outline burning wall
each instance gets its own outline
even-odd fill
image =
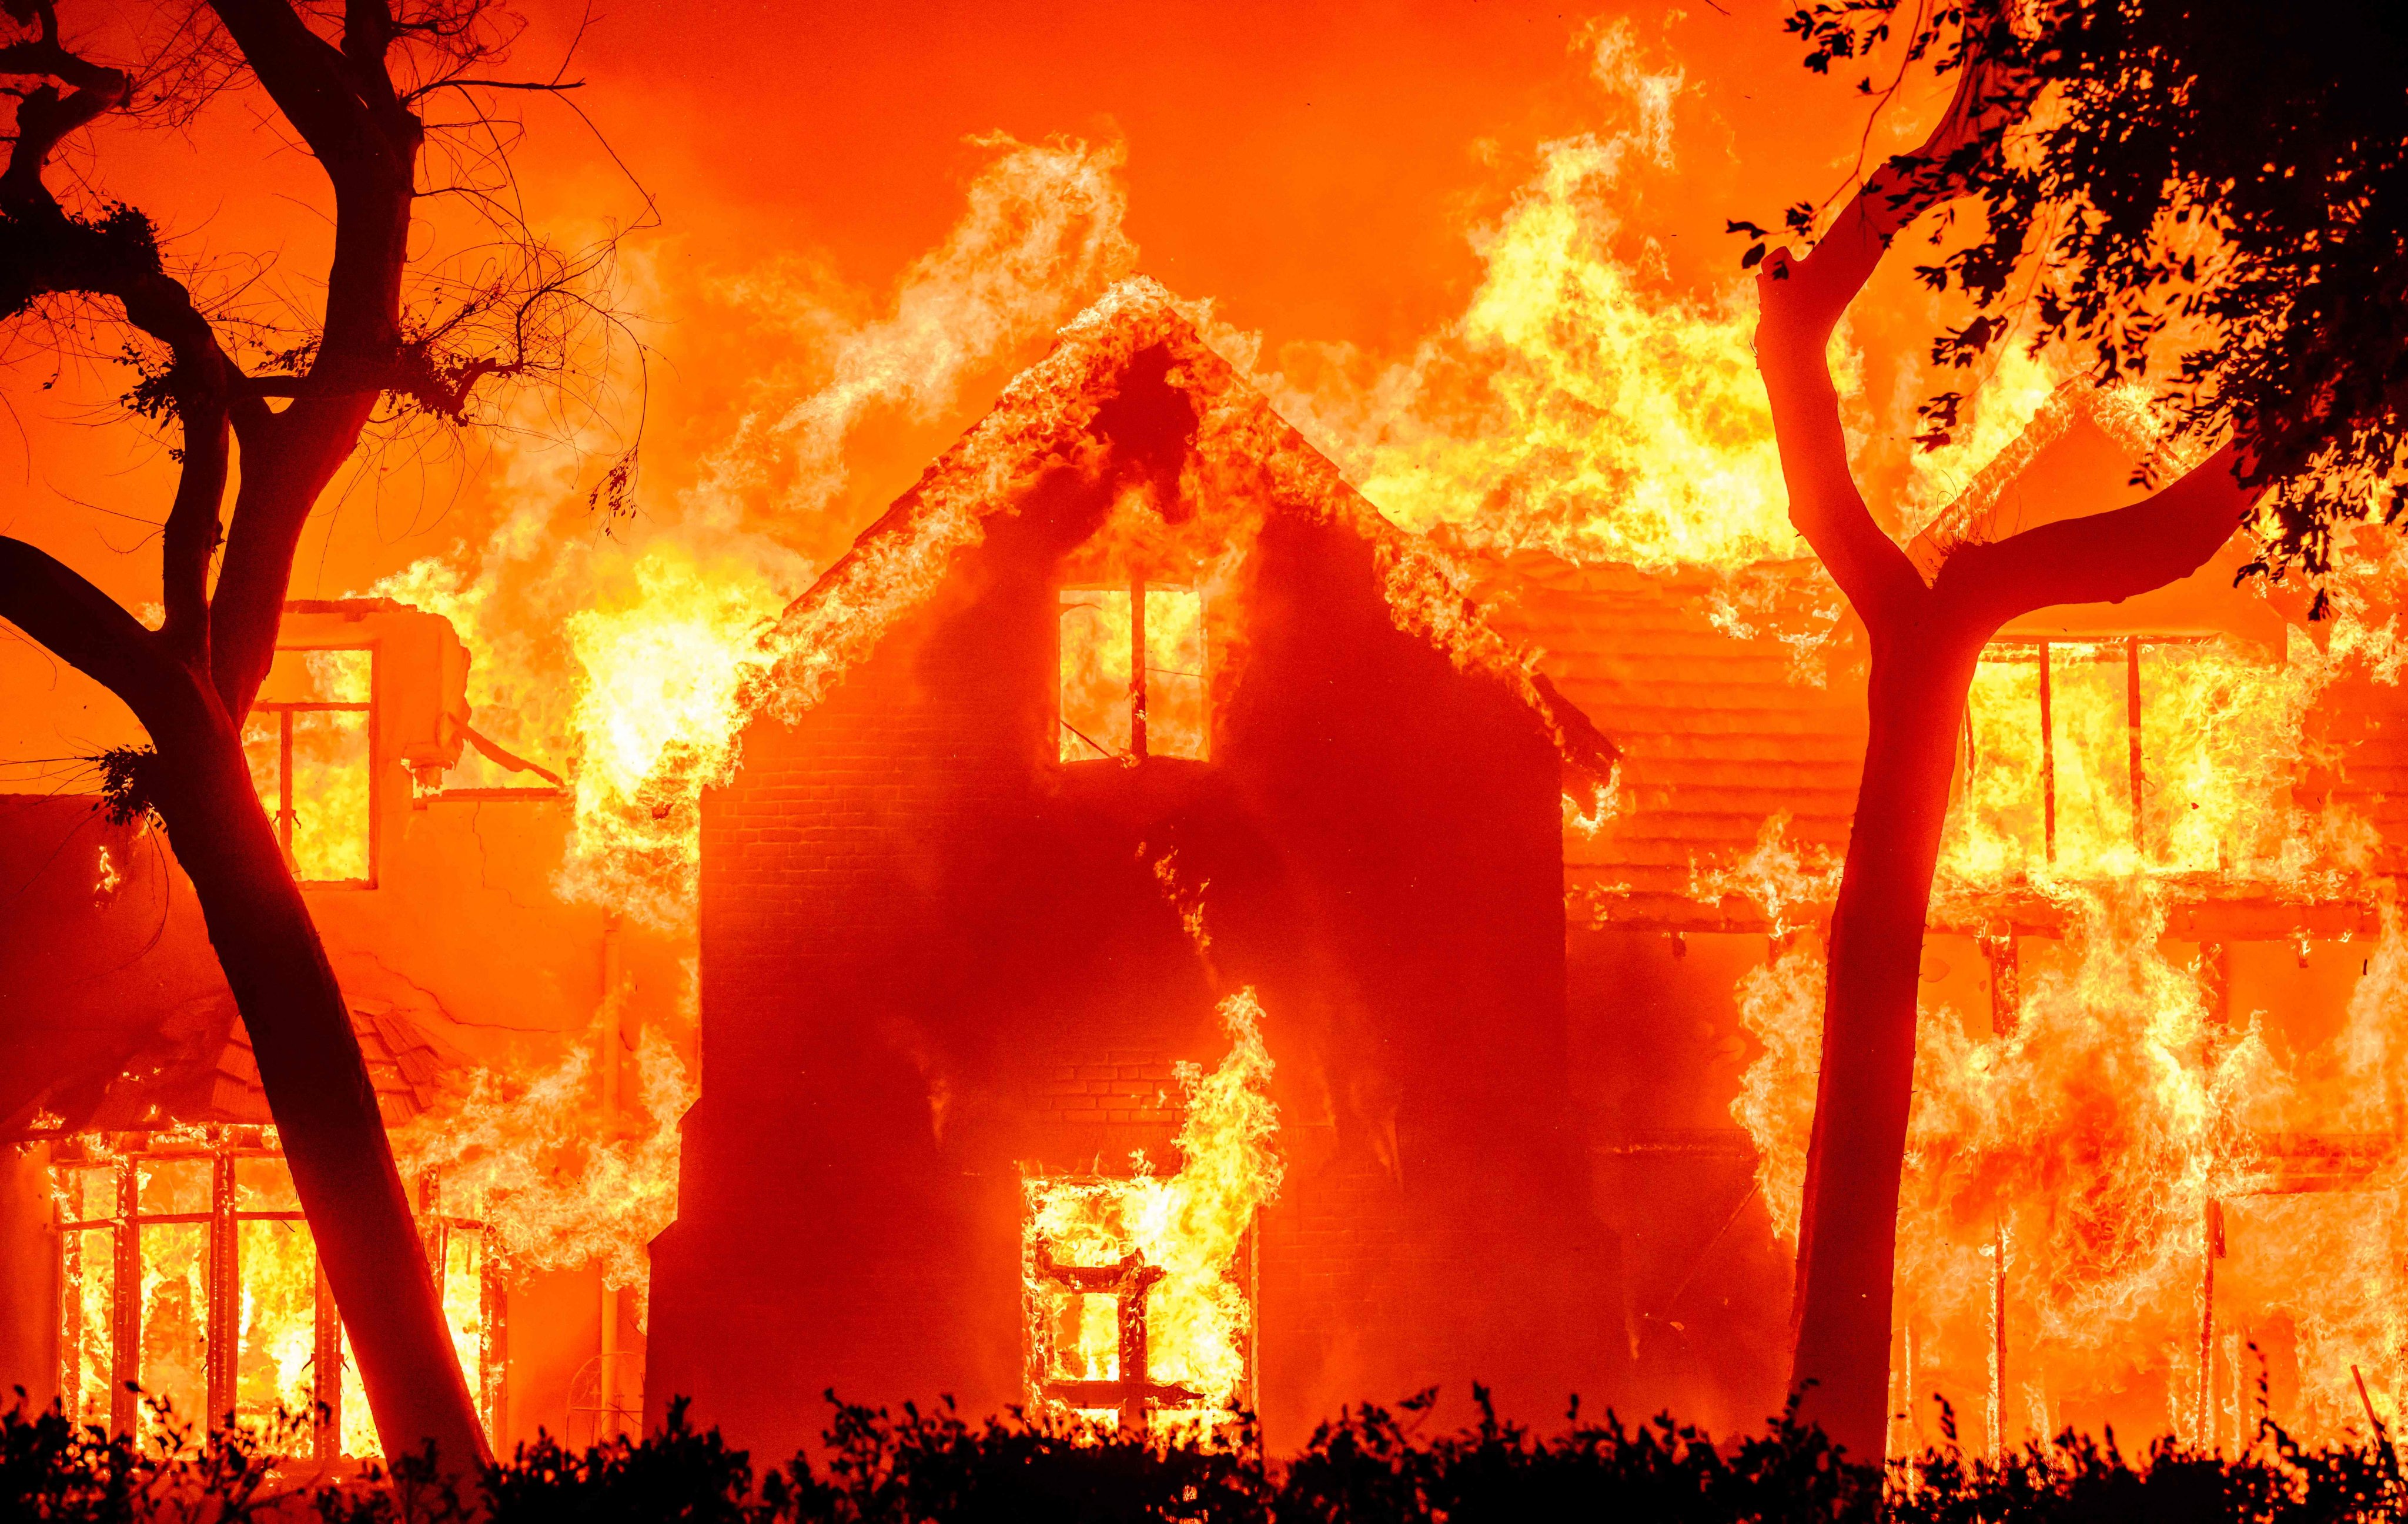
[[[460,786],[442,765],[460,756],[469,714],[457,701],[466,657],[442,620],[375,599],[291,608],[250,748],[263,802],[280,823],[358,1025],[462,1347],[495,1441],[631,1422],[638,1397],[645,1242],[669,1214],[677,1114],[685,1102],[690,979],[675,943],[553,901],[546,891],[567,825],[558,791],[522,772],[511,785]],[[161,839],[141,826],[109,826],[88,798],[5,798],[8,930],[0,942],[9,1076],[0,1093],[0,1147],[31,1138],[31,1167],[4,1177],[12,1232],[0,1279],[0,1355],[10,1379],[128,1427],[140,1416],[110,1389],[120,1375],[143,1380],[194,1421],[222,1401],[256,1420],[277,1398],[314,1393],[319,1373],[344,1373],[339,1434],[300,1437],[301,1449],[358,1454],[374,1443],[330,1304],[316,1291],[308,1231],[293,1211],[254,1064],[182,875]],[[481,713],[476,723],[507,734],[508,714]]]

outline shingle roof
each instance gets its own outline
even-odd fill
[[[1750,851],[1770,817],[1786,812],[1792,841],[1839,851],[1846,842],[1865,729],[1861,700],[1844,670],[1856,653],[1842,640],[1827,655],[1805,657],[1772,633],[1768,611],[1793,627],[1819,625],[1837,594],[1812,568],[1793,562],[1755,568],[1748,614],[1760,632],[1741,640],[1714,623],[1716,603],[1729,589],[1706,572],[1652,572],[1623,565],[1573,567],[1546,554],[1521,554],[1485,563],[1481,586],[1488,620],[1506,635],[1531,647],[1556,687],[1614,736],[1623,754],[1621,809],[1593,835],[1568,827],[1565,841],[1567,884],[1575,902],[1601,921],[1694,930],[1760,924],[1762,916],[1745,904],[1699,903],[1692,894],[1693,870]],[[1835,669],[1819,686],[1810,679],[1819,660]]]
[[[1566,880],[1575,923],[1690,931],[1765,929],[1769,921],[1761,907],[1698,881],[1751,852],[1777,816],[1789,844],[1840,860],[1849,833],[1866,729],[1861,628],[1832,618],[1840,596],[1811,563],[1767,563],[1749,569],[1736,584],[1711,571],[1569,565],[1549,555],[1527,553],[1479,561],[1479,594],[1488,624],[1530,650],[1562,693],[1614,736],[1623,753],[1621,810],[1594,834],[1566,829]],[[2370,871],[2386,875],[2408,870],[2408,683],[2383,683],[2357,672],[2333,683],[2318,701],[2297,795],[2311,809],[2321,793],[2380,833]],[[2198,884],[2181,892],[2174,930],[2264,938],[2296,928],[2322,936],[2374,929],[2374,910],[2366,892],[2306,909],[2258,887]],[[2057,913],[2035,899],[2014,916],[2053,925]],[[1800,638],[1800,631],[1830,631],[1818,644]]]

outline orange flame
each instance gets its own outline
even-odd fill
[[[1278,1196],[1283,1168],[1276,1147],[1277,1114],[1267,1089],[1273,1065],[1259,1030],[1264,1014],[1251,988],[1226,998],[1217,1009],[1232,1046],[1211,1073],[1182,1064],[1178,1073],[1187,1108],[1176,1144],[1183,1162],[1176,1175],[1158,1175],[1141,1153],[1129,1178],[1030,1176],[1024,1184],[1027,1211],[1024,1253],[1031,1316],[1049,1320],[1053,1333],[1033,1330],[1033,1348],[1052,1350],[1052,1370],[1032,1373],[1031,1402],[1044,1404],[1041,1382],[1053,1378],[1115,1380],[1120,1377],[1117,1310],[1106,1296],[1068,1294],[1036,1272],[1040,1245],[1064,1265],[1106,1265],[1135,1252],[1166,1273],[1148,1294],[1149,1377],[1203,1394],[1197,1408],[1168,1416],[1201,1435],[1240,1400],[1250,1382],[1254,1309],[1235,1262],[1261,1208]],[[1098,1409],[1081,1416],[1104,1422],[1111,1413]]]

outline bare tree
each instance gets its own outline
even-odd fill
[[[1946,115],[1926,144],[1870,176],[1809,255],[1775,250],[1759,266],[1758,363],[1770,397],[1794,524],[1836,581],[1870,633],[1869,736],[1846,858],[1830,929],[1820,1071],[1801,1213],[1793,1319],[1793,1386],[1811,1384],[1803,1412],[1858,1457],[1879,1457],[1884,1444],[1897,1210],[1912,1092],[1922,942],[1969,688],[1984,645],[2006,623],[2050,605],[2118,601],[2189,575],[2234,534],[2251,496],[2237,451],[2228,445],[2145,500],[2110,511],[2053,522],[1993,541],[1971,533],[1917,561],[1888,537],[1869,510],[1852,473],[1827,350],[1836,325],[1899,232],[1920,213],[1960,194],[1973,156],[1997,141],[1978,119],[2003,104],[1969,67]]]
[[[476,102],[483,90],[574,88],[475,77],[509,39],[482,0],[217,0],[173,23],[169,45],[136,70],[98,64],[67,43],[51,0],[0,0],[15,36],[0,47],[0,73],[15,79],[16,137],[0,177],[0,319],[123,321],[150,360],[129,400],[175,433],[179,477],[161,533],[163,624],[153,631],[61,561],[21,540],[0,537],[0,616],[126,702],[151,743],[111,757],[110,786],[120,809],[154,812],[198,895],[209,934],[254,1046],[264,1087],[388,1455],[412,1452],[430,1440],[452,1471],[487,1454],[338,982],[252,784],[241,742],[243,721],[270,669],[296,545],[312,510],[373,424],[403,417],[463,422],[480,382],[561,367],[566,333],[595,313],[595,259],[562,257],[528,237],[493,180],[452,183],[518,235],[466,261],[474,274],[412,281],[409,239],[430,132],[421,110],[435,94],[468,102],[467,159],[498,155],[508,143]],[[64,139],[111,113],[185,117],[220,91],[257,87],[326,177],[335,215],[322,301],[294,342],[263,348],[168,271],[150,219],[119,203],[64,206],[45,180]]]

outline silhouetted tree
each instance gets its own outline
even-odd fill
[[[579,325],[597,314],[591,288],[598,256],[562,257],[515,222],[486,91],[569,87],[477,78],[509,39],[482,0],[222,0],[170,15],[95,7],[93,23],[146,60],[138,73],[88,57],[102,44],[69,40],[50,0],[1,0],[0,73],[14,79],[15,135],[0,181],[0,316],[71,348],[79,323],[123,322],[140,374],[127,403],[173,433],[179,477],[161,531],[163,623],[154,631],[54,557],[22,540],[0,537],[0,616],[108,688],[130,707],[151,744],[111,757],[110,781],[120,809],[155,813],[197,892],[209,934],[255,1049],[265,1094],[388,1454],[414,1453],[430,1439],[455,1467],[481,1459],[485,1447],[338,983],[248,772],[241,728],[272,659],[296,543],[313,509],[373,424],[466,421],[472,390],[490,378],[557,375]],[[263,343],[258,327],[210,311],[167,266],[151,220],[135,208],[85,194],[64,205],[44,178],[64,140],[106,117],[181,122],[222,91],[261,92],[326,177],[334,233],[322,305],[306,330]],[[458,265],[415,280],[410,240],[429,138],[425,102],[466,101],[440,187],[487,215]],[[284,146],[273,131],[258,135],[262,165]]]
[[[1883,1445],[1896,1216],[1915,1048],[1917,968],[1967,691],[1984,643],[2005,623],[2050,605],[2119,600],[2188,575],[2228,540],[2255,499],[2271,505],[2258,570],[2327,567],[2329,528],[2388,492],[2387,516],[2401,512],[2399,400],[2407,385],[2401,190],[2408,119],[2399,22],[2374,6],[2292,8],[2152,0],[1993,0],[1918,8],[1899,36],[1895,0],[1826,0],[1791,17],[1817,71],[1891,44],[1958,83],[1946,115],[1922,148],[1889,160],[1861,185],[1807,255],[1754,244],[1762,309],[1757,342],[1797,525],[1870,631],[1869,740],[1845,867],[1831,925],[1822,1055],[1798,1248],[1793,1381],[1816,1384],[1804,1410],[1858,1456]],[[1961,367],[2011,337],[2084,357],[2090,383],[2141,381],[2157,395],[2165,445],[2143,468],[2143,486],[2171,460],[2199,462],[2142,503],[1994,539],[1986,514],[1965,514],[1910,555],[1875,522],[1853,477],[1825,351],[1835,326],[1900,230],[1945,203],[1925,283],[1969,297],[1972,315],[1934,340],[1934,359]],[[1926,443],[1944,442],[1964,398],[1949,390],[1925,403]],[[1801,237],[1817,219],[1804,204],[1788,220]]]

